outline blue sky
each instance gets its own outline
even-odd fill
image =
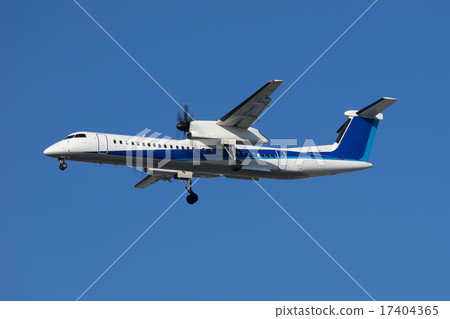
[[[0,300],[75,300],[170,204],[183,190],[181,183],[159,183],[144,190],[132,188],[144,176],[130,168],[70,162],[67,171],[60,172],[57,161],[43,156],[43,149],[78,129],[131,135],[148,128],[174,136],[178,107],[71,1],[4,1],[0,11],[0,57],[2,177],[0,224]],[[376,300],[448,300],[450,257],[447,144],[450,97],[448,93],[450,44],[448,36],[450,5],[447,1],[380,0],[256,125],[268,138],[313,138],[318,145],[334,142],[336,129],[345,121],[344,110],[361,108],[383,96],[393,96],[400,100],[386,111],[375,140],[371,158],[375,168],[361,172],[296,181],[261,180],[262,184],[349,272]],[[200,180],[195,188],[201,200],[191,207],[182,199],[84,296],[82,300],[368,300],[368,296],[285,215],[253,182],[225,179]],[[189,102],[197,119],[215,120],[221,117],[270,79],[286,80],[274,97],[287,88],[372,1],[249,1],[243,2],[188,1],[153,2],[143,1],[79,1],[179,102]]]

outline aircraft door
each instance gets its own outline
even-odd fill
[[[106,134],[96,134],[97,138],[98,148],[98,153],[108,154],[108,140]]]
[[[285,170],[287,167],[287,151],[279,150],[281,151],[277,151],[278,157],[278,163],[279,169],[281,169]]]

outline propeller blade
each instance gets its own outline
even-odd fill
[[[176,128],[180,131],[184,132],[186,134],[184,134],[185,136],[188,131],[189,133],[190,123],[193,119],[193,115],[190,115],[189,112],[189,104],[185,103],[183,109],[183,115],[180,114],[180,110],[177,114],[177,118],[178,124],[177,122]]]
[[[188,116],[189,110],[189,104],[185,103],[184,106],[184,122],[188,122],[189,120]]]
[[[177,122],[182,122],[183,121],[183,117],[180,112],[179,110],[177,113],[177,114],[176,118]]]

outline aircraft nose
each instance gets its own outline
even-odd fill
[[[51,146],[47,148],[43,151],[43,154],[50,157],[57,155],[56,149],[54,145]]]
[[[49,148],[46,148],[43,152],[44,155],[49,156],[51,151],[51,147],[47,147]]]

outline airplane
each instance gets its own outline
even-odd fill
[[[199,121],[193,119],[185,105],[182,116],[178,113],[179,121],[176,128],[188,135],[180,140],[155,136],[135,136],[83,131],[73,133],[47,148],[43,153],[47,156],[58,159],[60,163],[59,168],[64,171],[67,167],[66,161],[73,161],[130,166],[142,169],[148,175],[134,186],[143,189],[159,181],[171,181],[176,178],[182,182],[188,193],[186,200],[190,204],[197,202],[198,196],[192,189],[192,179],[223,177],[248,180],[269,179],[292,180],[351,172],[367,169],[373,166],[368,160],[379,121],[383,119],[383,111],[398,100],[394,98],[384,97],[359,110],[351,110],[344,113],[348,120],[337,130],[338,135],[334,143],[329,145],[294,147],[273,147],[265,146],[269,141],[258,129],[251,127],[265,109],[269,107],[270,97],[283,81],[273,80],[268,82],[248,98],[217,121]]]

